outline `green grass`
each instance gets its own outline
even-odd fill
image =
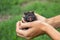
[[[51,17],[57,15],[59,15],[60,13],[60,4],[56,3],[48,3],[48,2],[43,4],[37,1],[35,2],[28,4],[30,5],[25,6],[24,10],[22,6],[22,8],[24,11],[28,11],[32,10],[46,17]],[[50,16],[47,16],[48,15]]]
[[[23,10],[22,12],[21,5],[27,3],[28,1],[28,3],[33,0],[0,0],[0,15],[17,15],[22,14]]]
[[[13,20],[13,18],[10,20],[5,21],[0,23],[0,40],[16,40],[16,30],[15,32],[16,28],[16,22],[21,19],[19,15],[18,17],[16,16]]]
[[[18,0],[17,2],[19,3],[15,5],[15,4],[10,9],[3,11],[0,12],[0,16],[2,14],[2,15],[6,15],[6,14],[12,15],[13,17],[12,18],[5,21],[0,22],[0,40],[26,40],[26,39],[19,37],[16,36],[16,23],[17,21],[20,21],[22,16],[21,14],[26,11],[31,11],[32,10],[32,11],[35,11],[37,13],[43,16],[49,18],[49,17],[56,16],[56,15],[60,15],[60,3],[55,3],[55,2],[46,2],[46,3],[42,3],[38,1],[33,1],[33,2],[29,3],[30,2],[29,0],[28,1],[27,0],[26,1],[25,0]],[[51,40],[51,38],[48,35],[45,34],[45,35],[42,35],[33,39],[33,40]],[[28,4],[25,5],[24,7],[19,4],[21,4],[27,1],[28,2]],[[60,30],[60,29],[57,29]],[[13,15],[14,15],[14,16]]]
[[[0,40],[26,40],[24,38],[18,37],[16,35],[16,22],[20,20],[21,20],[21,16],[15,16],[17,17],[13,17],[13,18],[6,21],[1,22],[0,25]],[[38,40],[48,39],[46,40],[50,39],[47,35],[44,35],[40,36],[34,39],[35,40],[40,39]]]
[[[13,17],[13,18],[6,21],[1,22],[0,25],[0,40],[26,40],[24,38],[18,37],[16,35],[16,22],[20,20],[21,20],[21,16],[15,16],[17,17]],[[51,39],[48,35],[44,34],[46,35],[42,35],[33,39],[34,40],[50,40]],[[59,28],[59,30],[60,30],[60,29]]]

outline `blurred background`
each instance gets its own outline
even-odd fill
[[[52,17],[58,15],[60,15],[60,0],[0,0],[0,40],[26,40],[26,39],[16,36],[16,22],[21,20],[22,14],[27,11],[33,11],[47,18]],[[34,38],[33,40],[51,40],[51,39],[48,35],[44,34],[44,35]],[[60,30],[60,29],[56,29],[59,30]]]

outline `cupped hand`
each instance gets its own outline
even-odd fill
[[[26,23],[22,23],[20,20],[18,23],[17,21],[16,27],[17,25],[16,29],[17,35],[21,37],[23,37],[27,39],[30,39],[35,37],[44,33],[42,29],[44,29],[44,26],[46,26],[42,23],[38,21],[30,22]],[[28,28],[29,29],[24,29],[24,28]]]
[[[46,18],[36,13],[35,14],[35,15],[38,21],[40,21],[45,22],[46,20]],[[24,22],[26,22],[23,17],[22,20]]]
[[[41,22],[45,22],[46,19],[45,17],[43,17],[38,14],[35,14],[37,18],[37,21],[36,22],[29,22],[28,23],[22,18],[22,21],[18,21],[16,25],[16,31],[18,36],[26,38],[26,39],[30,39],[30,38],[36,37],[37,35],[40,35],[44,33],[41,29],[40,30],[37,24],[39,24],[41,26],[39,23],[41,21]],[[33,25],[32,27],[31,25]],[[25,30],[28,29],[28,30]],[[37,21],[39,21],[37,22]],[[23,21],[23,22],[22,22]],[[24,25],[24,26],[23,25]],[[25,28],[25,29],[24,28]]]

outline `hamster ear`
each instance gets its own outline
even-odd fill
[[[24,15],[27,15],[26,11],[25,13],[24,11]]]
[[[30,11],[33,13],[34,13],[34,11]]]
[[[34,11],[31,11],[32,14],[34,14]]]

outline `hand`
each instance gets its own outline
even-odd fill
[[[45,22],[46,20],[46,18],[40,15],[35,13],[35,15],[38,21],[40,21]],[[23,17],[22,20],[24,22],[26,22]]]
[[[20,37],[24,37],[23,35],[21,35],[22,34],[23,30],[21,30],[22,31],[21,33],[17,29],[19,29],[19,27],[21,27],[21,25],[19,25],[20,24],[20,22],[17,22],[17,28],[16,29],[18,31],[17,34],[18,36],[20,36]],[[42,16],[41,16],[39,14],[35,14],[37,18],[38,21],[45,21],[46,20],[46,18]],[[40,31],[40,35],[44,33],[43,31]],[[22,18],[22,20],[24,23],[27,22]],[[32,37],[30,36],[32,39],[34,36],[32,36]],[[26,30],[25,32],[27,32]],[[26,38],[28,38],[27,36]],[[29,31],[30,32],[30,30]],[[32,29],[31,29],[32,30]],[[36,35],[35,36],[36,36]]]
[[[38,21],[40,21],[45,22],[46,20],[46,18],[40,15],[35,13],[36,16]]]
[[[36,22],[32,22],[32,23],[22,23],[21,21],[17,22],[17,24],[16,24],[16,31],[18,36],[26,38],[26,39],[29,39],[38,36],[39,34],[45,33],[42,30],[39,29],[40,27],[37,26],[33,26],[33,25],[36,25]],[[25,28],[26,27],[30,28],[28,30],[21,30],[21,28]],[[38,23],[39,24],[39,22]],[[34,24],[32,25],[32,24]],[[31,26],[32,25],[32,26]]]
[[[21,22],[18,22],[17,25],[19,25],[17,26],[17,29],[16,29],[17,35],[21,37],[23,37],[27,39],[29,39],[41,34],[40,35],[44,33],[40,28],[40,32],[34,34],[34,33],[33,34],[30,34],[30,32],[33,33],[31,31],[32,30],[32,26],[31,29],[30,29],[30,27],[29,27],[30,30],[28,31],[25,30],[25,31],[24,30],[20,30],[20,33],[19,30],[17,30],[18,29],[21,27]],[[40,18],[40,15],[38,16],[38,14],[37,15],[35,14],[37,17],[38,18],[38,21],[43,19],[39,19]],[[46,27],[43,27],[43,30],[45,30]],[[49,25],[45,23],[42,24]],[[43,18],[44,20],[42,22],[46,20]],[[25,26],[22,26],[22,27],[25,27],[26,25]],[[31,37],[30,35],[32,35]],[[18,26],[20,26],[18,27]],[[33,26],[33,27],[35,27]],[[26,35],[24,36],[24,35]],[[23,19],[24,20],[24,19]],[[19,24],[20,24],[20,25]],[[37,29],[37,28],[36,28]],[[24,34],[25,33],[25,34]],[[36,35],[35,34],[36,34]]]
[[[20,36],[26,38],[26,39],[30,39],[40,34],[41,31],[43,31],[47,33],[52,39],[56,40],[60,40],[59,36],[60,38],[60,33],[56,30],[50,25],[46,23],[37,21],[33,22],[27,23],[21,23],[20,21],[21,25],[20,23],[20,28],[24,28],[28,27],[30,29],[24,30],[20,30],[16,29],[16,31],[18,35],[18,37],[20,33]],[[17,24],[17,26],[18,26],[18,25]],[[37,27],[36,28],[36,26],[37,26]],[[52,32],[52,33],[51,34],[51,32]],[[56,36],[56,37],[55,38],[55,36]]]
[[[38,21],[31,22],[27,23],[22,23],[20,20],[18,23],[17,21],[17,26],[16,31],[18,36],[23,37],[27,39],[30,39],[37,36],[42,34],[43,33],[44,33],[42,29],[44,29],[43,25],[44,27],[45,25],[44,24]],[[26,28],[26,27],[30,28],[26,30],[22,30],[22,28]]]

